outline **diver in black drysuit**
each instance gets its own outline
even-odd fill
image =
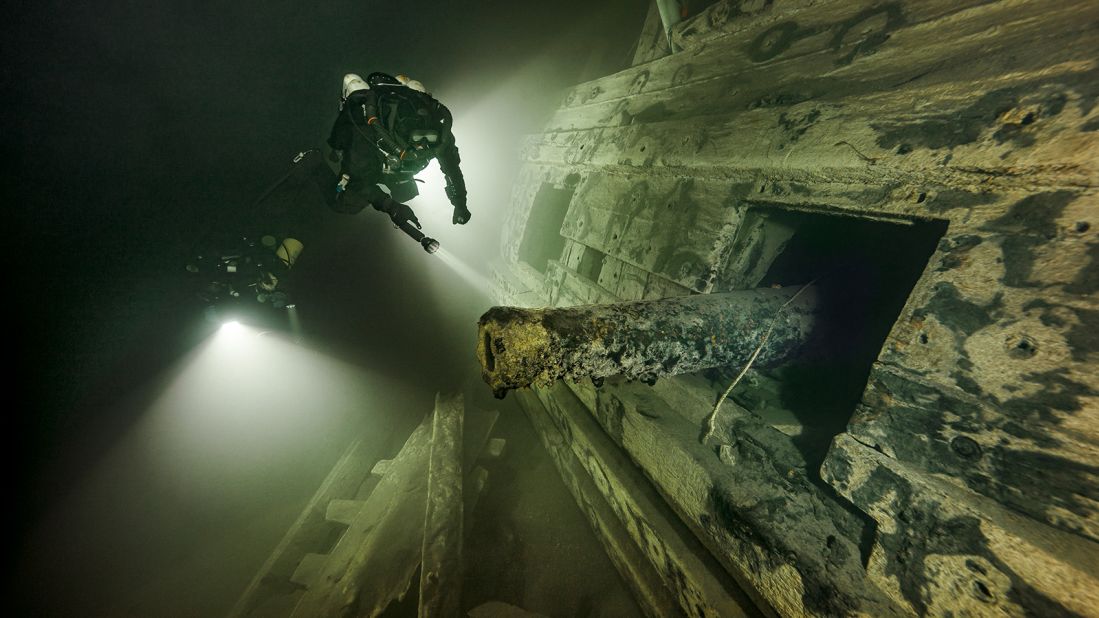
[[[312,212],[302,200],[305,188],[320,186],[328,206],[341,213],[359,213],[367,204],[389,215],[394,223],[431,253],[438,249],[438,242],[415,230],[421,227],[413,211],[405,202],[419,194],[414,176],[436,158],[445,177],[447,195],[453,207],[452,223],[465,225],[470,219],[458,150],[451,132],[452,116],[448,109],[428,94],[417,81],[374,72],[365,80],[354,74],[345,75],[340,111],[327,142],[327,166],[318,148],[304,151],[294,157],[289,171],[252,203],[251,212],[257,219],[262,207],[263,229],[255,235],[238,235],[228,247],[206,246],[187,264],[187,270],[198,275],[199,296],[207,305],[211,316],[223,305],[233,308],[237,300],[251,298],[280,310],[295,305],[286,289],[290,270],[302,250],[315,220]]]
[[[402,77],[396,78],[383,73],[373,73],[364,80],[354,74],[345,75],[340,111],[327,141],[329,162],[338,167],[338,182],[328,202],[337,212],[358,213],[368,204],[391,217],[396,224],[406,221],[420,227],[413,210],[404,203],[419,194],[414,176],[425,168],[432,159],[437,159],[446,180],[446,194],[453,208],[452,224],[466,224],[472,217],[467,207],[465,182],[460,167],[459,153],[451,131],[452,115],[446,107],[428,94],[418,82]]]

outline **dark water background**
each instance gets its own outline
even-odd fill
[[[346,71],[407,73],[419,79],[453,110],[475,219],[465,228],[453,228],[438,183],[413,204],[457,261],[480,273],[494,252],[515,170],[518,136],[538,129],[566,86],[626,67],[647,6],[641,0],[595,3],[566,2],[242,2],[201,5],[178,2],[40,2],[12,8],[4,25],[2,192],[11,220],[8,302],[16,346],[7,417],[16,518],[15,589],[19,610],[44,615],[221,615],[231,605],[354,435],[369,435],[381,452],[395,449],[429,409],[436,390],[458,387],[475,374],[473,323],[486,306],[477,275],[463,277],[398,234],[374,212],[342,217],[316,207],[311,240],[295,274],[306,338],[300,346],[265,337],[230,345],[212,334],[191,297],[182,266],[205,239],[254,230],[253,198],[284,172],[293,153],[321,144],[334,117],[340,78]],[[539,480],[497,500],[514,515],[548,510],[539,500],[572,506],[545,459],[521,461]],[[586,533],[578,512],[562,517],[531,545],[531,562],[552,561],[553,547],[578,550]],[[531,447],[533,437],[516,416],[501,424]],[[561,596],[551,581],[511,586]]]

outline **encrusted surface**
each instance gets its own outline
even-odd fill
[[[879,593],[891,599],[891,611],[932,614],[1099,615],[1090,578],[1099,532],[1099,241],[1096,224],[1099,201],[1099,5],[1088,0],[939,0],[899,1],[724,0],[677,27],[672,37],[683,50],[571,89],[543,133],[528,137],[521,153],[524,165],[503,239],[503,260],[521,271],[517,250],[533,197],[543,184],[576,188],[563,227],[567,249],[541,280],[514,287],[497,300],[505,304],[562,306],[672,296],[753,286],[788,241],[789,229],[761,223],[760,212],[819,213],[900,223],[932,219],[946,223],[945,233],[888,335],[847,432],[836,438],[821,480],[781,485],[800,500],[827,486],[818,499],[833,506],[755,517],[767,500],[764,481],[780,485],[792,451],[774,446],[755,458],[737,455],[760,433],[736,422],[713,461],[736,461],[727,477],[702,472],[663,491],[682,517],[707,486],[738,499],[724,502],[730,544],[710,551],[733,571],[767,565],[759,591],[780,614],[880,613]],[[814,534],[834,512],[857,512],[873,520],[857,543],[868,551],[847,580],[770,540],[787,533]],[[656,456],[610,431],[653,480],[668,472]],[[653,439],[680,462],[694,457]],[[678,410],[685,418],[700,419],[706,409]],[[597,399],[613,398],[618,387],[607,384]],[[828,547],[827,535],[803,547]],[[584,402],[600,414],[594,394]],[[768,433],[772,447],[784,439]]]
[[[481,361],[483,378],[496,391],[536,385],[548,386],[558,379],[602,378],[616,376],[651,381],[663,376],[692,372],[712,367],[745,364],[759,347],[758,366],[768,366],[795,354],[812,329],[815,289],[790,287],[610,304],[548,309],[493,307],[479,321],[478,356]]]

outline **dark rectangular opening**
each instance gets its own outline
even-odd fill
[[[858,218],[778,210],[761,209],[756,213],[772,220],[776,227],[794,232],[758,282],[760,287],[802,285],[815,280],[819,296],[817,325],[801,356],[779,367],[751,373],[730,395],[732,400],[755,413],[780,430],[793,436],[793,443],[804,458],[810,473],[816,475],[833,438],[844,431],[861,397],[874,361],[917,280],[921,275],[946,228],[946,221],[885,222]],[[727,385],[740,368],[727,368],[710,376]]]
[[[598,283],[604,262],[605,254],[591,247],[584,247],[584,251],[576,268],[577,273],[594,283]]]
[[[530,265],[540,272],[546,273],[549,260],[560,258],[565,245],[565,238],[561,236],[560,231],[575,189],[575,185],[564,188],[559,188],[545,182],[539,189],[534,199],[519,248],[519,259]]]

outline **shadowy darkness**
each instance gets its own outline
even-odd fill
[[[795,213],[775,213],[783,222],[796,228],[796,233],[765,275],[761,285],[801,285],[815,280],[818,293],[818,325],[805,345],[805,352],[796,360],[772,372],[781,382],[781,404],[795,415],[805,429],[795,440],[815,478],[833,437],[844,431],[864,390],[872,363],[877,359],[883,343],[947,226],[943,221],[924,221],[906,225],[863,220],[850,217]]]
[[[211,335],[182,268],[198,247],[214,238],[256,232],[249,206],[300,150],[321,145],[335,114],[341,77],[346,72],[388,71],[416,76],[453,111],[474,218],[466,229],[437,229],[441,239],[465,263],[481,268],[495,245],[514,173],[517,137],[541,126],[563,87],[625,67],[647,6],[640,0],[601,5],[569,0],[563,3],[465,2],[240,2],[207,6],[178,2],[45,2],[22,4],[8,12],[4,28],[2,197],[16,221],[11,247],[16,285],[10,288],[17,367],[11,413],[17,445],[17,557],[25,576],[18,607],[95,615],[108,607],[137,614],[162,614],[172,603],[188,598],[192,609],[222,613],[342,450],[343,440],[367,418],[346,410],[308,429],[275,470],[262,473],[262,490],[241,486],[226,504],[194,505],[164,485],[145,495],[149,480],[131,469],[102,497],[79,488],[98,469],[127,470],[122,453],[188,355]],[[372,211],[344,218],[318,208],[314,236],[294,275],[309,345],[396,394],[360,402],[363,409],[387,408],[368,418],[390,424],[375,431],[403,431],[404,418],[429,410],[435,390],[464,382],[473,361],[473,324],[486,302]],[[52,508],[94,504],[102,520],[72,512],[67,523],[89,526],[84,553],[60,545],[40,524]],[[235,555],[222,560],[222,588],[200,588],[194,572],[217,567],[218,549]],[[123,570],[113,574],[101,553],[115,541]],[[62,572],[23,569],[25,560],[63,564]],[[158,529],[152,522],[175,509],[177,529]],[[127,520],[150,520],[126,540]],[[204,491],[216,488],[217,471],[209,470]],[[70,589],[65,578],[95,576]],[[158,579],[159,592],[139,576]],[[301,410],[322,419],[325,410]]]

